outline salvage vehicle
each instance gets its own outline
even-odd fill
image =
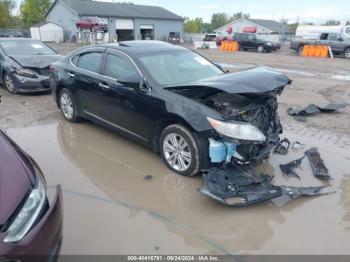
[[[46,190],[46,184],[44,176],[41,170],[35,161],[27,154],[12,140],[4,133],[0,131],[0,221],[0,261],[33,261],[30,256],[34,255],[39,257],[35,261],[55,261],[60,251],[62,240],[62,225],[63,221],[62,198],[60,185],[55,187],[55,194],[52,199],[48,197]]]
[[[274,48],[272,43],[261,38],[254,34],[244,33],[235,33],[233,36],[233,40],[237,42],[238,42],[240,49],[245,51],[250,50],[255,50],[259,52],[260,53],[267,52],[271,52]]]
[[[333,54],[338,55],[343,54],[346,58],[350,59],[350,39],[348,39],[344,38],[341,34],[337,33],[322,33],[316,38],[296,38],[291,41],[291,44],[290,49],[291,49],[295,51],[300,55],[304,54],[303,53],[303,49],[305,45],[317,45],[330,46],[333,53]]]
[[[270,156],[271,151],[279,142],[279,135],[282,129],[277,111],[278,104],[276,97],[291,82],[286,75],[262,67],[236,73],[227,73],[219,66],[191,50],[163,42],[151,41],[128,41],[117,44],[102,45],[82,48],[51,65],[50,74],[52,94],[65,119],[71,122],[76,122],[81,118],[87,119],[124,135],[151,148],[160,154],[168,167],[175,172],[184,175],[191,176],[215,166],[225,163],[234,163],[240,165],[257,165]]]
[[[27,93],[49,91],[49,65],[63,57],[56,53],[56,51],[40,41],[27,38],[0,38],[0,83],[11,93]]]

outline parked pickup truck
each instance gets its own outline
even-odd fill
[[[333,54],[344,54],[346,58],[350,59],[350,40],[345,38],[340,34],[336,33],[321,33],[319,37],[317,38],[295,38],[295,39],[291,41],[291,45],[290,48],[294,50],[300,55],[302,55],[303,49],[305,45],[326,45],[331,47]]]

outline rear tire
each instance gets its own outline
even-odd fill
[[[262,44],[258,45],[257,51],[260,53],[261,53],[265,52],[265,48],[264,45],[260,45]]]
[[[304,46],[299,46],[297,50],[298,55],[301,56],[303,55],[303,52]]]
[[[59,107],[61,111],[64,118],[70,122],[76,122],[80,119],[79,118],[77,110],[77,106],[73,97],[71,93],[68,89],[64,88],[60,91],[58,99]]]
[[[17,87],[16,87],[14,82],[10,74],[6,73],[5,73],[3,78],[3,82],[4,88],[5,86],[7,90],[12,94],[16,94],[17,92]]]
[[[172,124],[164,129],[161,134],[159,139],[160,151],[162,157],[166,165],[173,171],[179,174],[186,176],[193,176],[199,173],[200,162],[198,142],[192,133],[192,132],[182,125],[178,124]]]

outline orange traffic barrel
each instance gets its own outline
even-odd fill
[[[309,45],[305,45],[303,48],[303,56],[307,56],[305,57],[309,56],[309,52],[310,50]]]
[[[315,49],[314,56],[317,57],[321,57],[322,47],[324,46],[316,46],[314,47]]]
[[[322,48],[320,56],[323,57],[328,57],[328,53],[329,49],[328,51],[328,46],[322,46]]]

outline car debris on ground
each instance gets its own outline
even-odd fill
[[[283,139],[282,139],[276,147],[275,146],[274,153],[285,155],[288,153],[289,148],[291,144],[292,143],[288,140],[290,139],[285,138]]]
[[[336,112],[341,109],[345,108],[350,104],[344,103],[329,103],[327,106],[323,107],[314,104],[310,104],[304,108],[298,107],[300,106],[292,107],[291,107],[287,109],[287,113],[291,116],[297,121],[306,122],[306,116],[312,115],[320,113],[331,113]]]
[[[324,165],[324,161],[322,160],[318,151],[317,148],[312,148],[305,152],[305,153],[308,158],[315,177],[325,180],[329,180],[330,178],[327,167]]]
[[[230,168],[220,169],[222,168],[211,169],[207,174],[203,174],[203,186],[200,190],[201,193],[224,204],[232,206],[241,207],[259,203],[282,197],[288,200],[294,199],[300,196],[313,196],[329,194],[333,192],[328,191],[324,191],[325,186],[311,187],[276,186],[272,184],[273,176],[265,174],[256,175],[251,169],[231,166]]]
[[[331,178],[328,172],[328,170],[320,156],[319,152],[318,152],[317,148],[312,148],[306,151],[305,151],[303,156],[302,157],[288,163],[280,165],[280,168],[283,174],[290,177],[295,177],[299,179],[301,179],[299,175],[295,172],[295,169],[299,167],[306,155],[308,157],[313,173],[315,177],[324,180],[328,180]]]

